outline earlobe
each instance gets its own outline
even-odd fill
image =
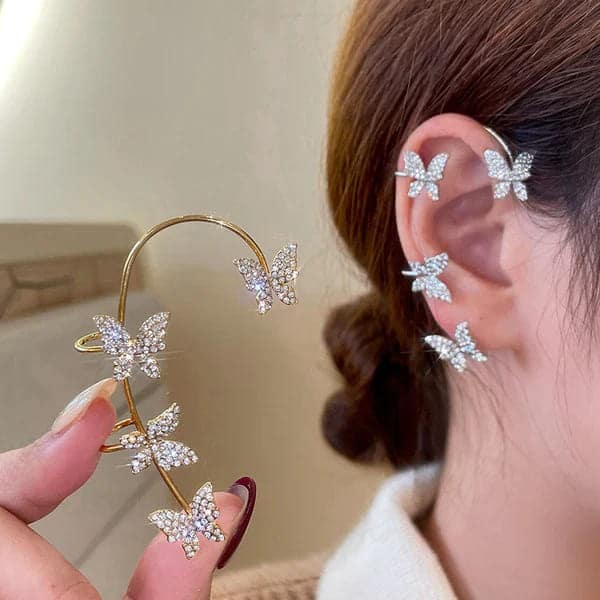
[[[427,294],[427,281],[422,282],[426,300],[438,324],[451,338],[458,323],[469,321],[474,337],[485,351],[511,345],[518,334],[509,318],[515,291],[508,266],[514,260],[513,251],[507,244],[507,229],[513,228],[519,203],[494,198],[494,186],[499,182],[491,179],[483,156],[487,149],[504,152],[482,125],[461,115],[446,114],[435,117],[424,123],[412,133],[399,156],[396,191],[396,214],[399,237],[406,256],[411,263],[426,263],[426,259],[446,253],[449,261],[441,282],[448,288],[452,298],[451,305],[435,294]],[[410,192],[415,190],[414,182],[421,182],[419,194],[411,197]],[[433,197],[431,183],[437,187],[438,201]],[[424,170],[419,169],[419,164],[411,153],[418,155]],[[430,173],[428,167],[433,161],[437,170]]]

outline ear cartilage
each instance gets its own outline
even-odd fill
[[[492,149],[485,149],[484,158],[490,178],[496,181],[493,186],[494,199],[504,199],[512,189],[516,197],[523,202],[528,201],[528,192],[526,186],[523,182],[530,178],[534,155],[528,152],[519,153],[515,159],[506,143],[492,128],[487,127],[483,128],[500,144],[507,157]]]
[[[156,355],[166,349],[165,339],[170,313],[160,312],[146,319],[134,338],[125,327],[125,312],[132,268],[141,249],[153,237],[166,228],[183,223],[193,222],[210,223],[232,232],[242,239],[256,257],[239,259],[235,263],[243,277],[247,287],[255,296],[259,313],[264,314],[272,308],[274,294],[285,305],[297,304],[296,292],[293,286],[298,275],[297,244],[288,244],[277,253],[270,266],[260,247],[244,229],[228,221],[209,215],[187,215],[163,221],[145,233],[130,251],[122,271],[117,317],[98,315],[93,318],[97,331],[83,336],[74,343],[76,351],[87,353],[103,352],[113,358],[113,378],[122,383],[130,415],[116,423],[112,433],[132,427],[133,429],[121,434],[118,443],[100,447],[101,452],[110,453],[125,450],[134,450],[129,467],[134,475],[151,466],[155,467],[182,509],[178,512],[167,509],[155,510],[147,518],[166,535],[168,541],[180,543],[187,558],[192,559],[199,550],[201,538],[216,542],[224,542],[225,536],[217,521],[220,512],[216,504],[211,483],[204,483],[189,503],[169,475],[172,469],[197,463],[198,455],[182,442],[167,439],[179,425],[180,407],[175,403],[144,425],[138,413],[129,378],[137,368],[150,378],[159,378],[161,374]],[[102,341],[97,345],[87,345],[96,340]]]
[[[415,278],[412,284],[412,292],[424,292],[428,297],[450,303],[452,302],[451,294],[446,284],[441,281],[438,277],[448,267],[449,257],[445,252],[434,256],[425,258],[423,263],[414,261],[409,263],[411,270],[402,271],[402,275]]]
[[[427,167],[425,168],[423,161],[417,153],[410,151],[405,151],[404,156],[405,171],[395,171],[395,177],[406,177],[414,179],[409,186],[408,197],[415,198],[425,189],[429,196],[434,201],[439,201],[439,189],[437,184],[443,177],[444,170],[449,157],[448,153],[441,153],[434,156]]]
[[[424,338],[424,342],[437,352],[441,360],[448,361],[457,371],[461,373],[465,371],[467,367],[467,356],[478,362],[484,362],[488,360],[486,355],[478,349],[470,334],[469,329],[468,322],[464,321],[456,325],[455,334],[455,341],[440,335],[429,335]]]

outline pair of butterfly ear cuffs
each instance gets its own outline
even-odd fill
[[[294,283],[298,275],[297,245],[291,242],[277,252],[273,261],[269,264],[259,246],[249,234],[237,225],[222,219],[208,215],[188,215],[168,220],[153,227],[134,245],[125,262],[122,275],[117,318],[109,315],[98,315],[92,318],[98,330],[81,337],[75,343],[75,349],[81,352],[103,352],[113,360],[113,378],[122,382],[130,416],[116,423],[113,433],[128,427],[134,428],[121,435],[117,443],[101,447],[102,452],[134,451],[129,464],[132,474],[137,474],[154,465],[182,510],[158,509],[148,516],[149,521],[165,534],[168,541],[180,543],[187,559],[193,558],[200,548],[200,539],[205,538],[214,542],[223,542],[226,536],[218,521],[220,515],[210,481],[197,490],[191,502],[186,499],[170,476],[170,470],[198,462],[198,457],[195,451],[178,441],[167,439],[179,425],[181,408],[175,403],[144,425],[137,410],[129,378],[137,369],[151,379],[160,379],[161,371],[157,356],[167,348],[165,342],[170,313],[160,312],[145,319],[134,338],[125,328],[125,312],[132,267],[142,247],[155,235],[166,228],[183,223],[194,222],[210,223],[235,233],[254,253],[256,258],[243,258],[233,261],[247,288],[254,295],[259,314],[266,314],[271,310],[275,296],[283,305],[291,306],[297,303]],[[93,347],[87,344],[95,339],[102,343]]]
[[[527,201],[528,194],[525,182],[531,175],[533,155],[527,152],[520,153],[514,158],[507,144],[494,130],[485,127],[486,131],[501,145],[507,156],[489,148],[483,152],[489,178],[493,180],[493,197],[498,200],[505,198],[512,190],[517,198],[523,202]],[[408,150],[404,155],[405,171],[396,171],[394,176],[412,178],[408,192],[409,198],[415,198],[425,191],[432,201],[436,201],[440,199],[438,184],[442,179],[449,156],[446,152],[434,156],[426,169],[423,161],[417,153]],[[459,372],[464,372],[467,367],[467,356],[477,362],[487,362],[487,356],[479,350],[470,333],[468,322],[464,321],[456,326],[454,340],[440,335],[428,335],[423,338],[424,343],[436,351],[441,359],[448,362]],[[402,271],[403,276],[415,278],[412,284],[412,292],[423,292],[430,298],[451,303],[452,297],[449,288],[439,278],[449,264],[449,257],[447,253],[441,253],[434,256],[424,258],[424,262],[410,262],[410,270]]]

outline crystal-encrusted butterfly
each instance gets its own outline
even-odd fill
[[[487,356],[480,351],[471,337],[467,321],[457,324],[455,332],[455,341],[439,335],[429,335],[424,338],[425,343],[436,351],[441,359],[447,361],[459,372],[463,372],[467,367],[467,354],[474,360],[479,362],[483,362],[487,361]]]
[[[402,271],[403,276],[416,277],[412,284],[412,292],[424,292],[431,298],[439,299],[448,303],[452,301],[451,294],[446,284],[439,280],[438,276],[447,268],[449,259],[447,253],[443,253],[430,257],[426,257],[423,263],[417,262],[409,262],[411,271]]]
[[[179,512],[167,509],[163,509],[152,512],[147,518],[165,534],[169,542],[180,542],[187,558],[191,559],[199,549],[199,537],[203,536],[212,541],[220,542],[224,541],[225,537],[216,520],[221,515],[214,501],[212,485],[209,481],[203,485],[196,493],[191,503],[189,512],[184,510]]]
[[[160,369],[155,354],[164,350],[166,346],[164,341],[170,313],[166,312],[160,312],[146,319],[141,326],[135,338],[131,337],[124,327],[114,318],[108,315],[97,315],[93,319],[101,336],[104,352],[110,356],[115,357],[113,375],[116,381],[122,381],[131,375],[135,364],[150,378],[160,378]]]
[[[270,274],[266,272],[256,260],[249,258],[236,259],[234,262],[245,282],[247,289],[255,294],[258,312],[263,315],[273,307],[273,291],[280,301],[287,305],[293,305],[297,303],[296,293],[293,285],[298,275],[297,254],[297,244],[291,242],[278,252],[272,262]]]
[[[433,158],[426,169],[423,162],[417,153],[407,150],[404,154],[405,171],[396,171],[396,176],[409,177],[415,179],[410,184],[408,194],[409,198],[416,198],[421,192],[425,188],[428,194],[433,201],[439,200],[439,191],[437,183],[443,178],[443,174],[449,155],[445,153],[436,154]]]
[[[494,199],[500,199],[505,198],[512,187],[517,198],[522,201],[527,201],[528,197],[527,189],[524,183],[531,175],[530,171],[534,158],[533,154],[525,152],[519,154],[514,161],[512,167],[503,155],[494,150],[489,149],[484,151],[484,157],[487,167],[489,177],[498,181],[494,185]]]
[[[123,448],[140,450],[132,457],[131,466],[132,473],[137,474],[149,466],[154,458],[159,466],[168,471],[173,468],[193,464],[199,459],[194,451],[180,442],[164,439],[176,429],[179,423],[180,407],[174,402],[170,407],[153,419],[148,421],[145,434],[140,431],[135,431],[124,434],[120,437],[120,443]]]

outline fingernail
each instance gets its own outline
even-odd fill
[[[235,482],[228,490],[228,492],[238,496],[243,502],[243,507],[237,520],[235,531],[230,537],[217,565],[218,570],[225,567],[239,546],[244,536],[250,522],[254,509],[256,497],[256,483],[251,477],[242,477]]]
[[[101,397],[107,399],[111,397],[117,386],[117,382],[111,378],[100,381],[78,394],[63,410],[57,417],[53,423],[51,429],[52,433],[56,434],[61,432],[66,429],[83,415],[93,400]]]

